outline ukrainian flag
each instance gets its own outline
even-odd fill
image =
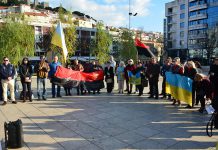
[[[140,71],[135,74],[135,75],[130,71],[128,71],[129,83],[131,84],[140,85],[141,83],[141,78]]]
[[[193,80],[187,77],[179,75],[180,74],[174,74],[170,72],[166,72],[166,93],[171,94],[174,98],[182,101],[185,102],[191,106],[192,106],[192,86]]]
[[[52,42],[52,44],[57,46],[62,49],[62,51],[64,58],[65,63],[66,61],[66,60],[68,53],[65,41],[65,38],[62,25],[60,21],[59,24],[58,24],[55,32],[52,38],[51,44]]]

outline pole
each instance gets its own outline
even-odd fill
[[[129,1],[129,44],[130,46],[130,39],[131,41],[130,37],[131,38],[130,34],[131,35],[130,29],[131,27],[131,22],[130,24],[131,20],[131,5],[130,0]],[[129,47],[128,54],[129,52],[129,57],[130,57],[130,47]],[[130,58],[129,58],[129,59],[130,59]]]

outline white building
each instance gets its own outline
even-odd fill
[[[188,46],[188,6],[189,0],[175,0],[173,1],[165,4],[166,22],[165,28],[166,26],[165,33],[165,39],[167,40],[166,45],[168,54],[175,57],[175,56],[179,56],[182,57],[182,55],[186,55]]]

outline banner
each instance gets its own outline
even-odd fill
[[[166,72],[166,93],[171,94],[173,98],[180,100],[184,102],[185,102],[191,106],[192,106],[192,86],[193,80],[187,77],[179,75],[180,74],[174,74],[170,72]]]
[[[52,82],[61,86],[66,87],[77,87],[81,84],[84,84],[88,91],[89,90],[95,90],[99,89],[104,88],[104,84],[103,82],[104,78],[104,74],[103,70],[99,71],[95,71],[95,72],[88,73],[77,71],[73,71],[72,69],[68,69],[61,66],[58,66],[57,71],[56,71],[54,79],[53,78],[51,82]]]
[[[128,71],[129,83],[131,84],[140,85],[141,83],[141,78],[140,71],[135,74],[134,74],[130,71]]]

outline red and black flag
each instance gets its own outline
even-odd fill
[[[78,71],[74,71],[70,69],[69,69],[59,66],[56,71],[55,76],[52,80],[51,82],[64,87],[78,87],[81,83],[82,85],[83,83],[87,90],[96,90],[104,88],[104,84],[103,82],[104,78],[104,74],[103,70],[93,72],[89,73],[82,72]]]
[[[138,55],[143,55],[147,57],[155,57],[153,53],[150,51],[150,47],[141,42],[138,38],[135,38],[135,46],[136,46],[138,51]]]

